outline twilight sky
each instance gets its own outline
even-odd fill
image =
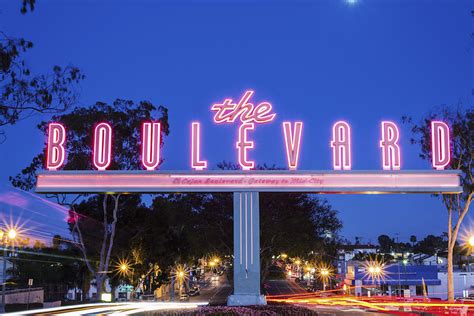
[[[402,169],[429,169],[431,163],[418,159],[418,148],[409,144],[409,130],[401,124],[401,116],[407,114],[419,119],[434,106],[459,104],[472,105],[472,41],[470,37],[472,22],[470,1],[391,1],[359,0],[353,5],[343,0],[271,1],[147,1],[143,0],[95,1],[39,1],[34,12],[21,16],[20,1],[0,0],[0,29],[10,36],[26,38],[34,42],[34,48],[26,55],[33,72],[46,72],[54,65],[72,64],[81,68],[87,77],[81,86],[81,104],[88,105],[98,101],[112,102],[116,98],[146,100],[169,107],[171,134],[165,140],[163,170],[189,169],[190,121],[195,120],[202,122],[203,154],[213,169],[221,160],[236,161],[235,141],[236,125],[223,126],[212,123],[211,104],[227,97],[238,99],[245,89],[255,89],[254,102],[270,101],[277,115],[276,121],[257,128],[252,135],[257,147],[250,155],[256,162],[286,166],[281,124],[282,120],[303,120],[305,124],[299,170],[331,170],[330,132],[333,122],[344,118],[352,125],[353,170],[381,170],[381,154],[378,146],[380,120],[387,119],[397,122],[401,129]],[[359,235],[364,242],[375,242],[378,235],[384,233],[406,239],[411,235],[441,234],[446,229],[446,214],[439,200],[426,195],[332,195],[326,196],[338,211],[344,225],[342,235],[352,240]],[[0,147],[0,187],[3,192],[10,192],[8,177],[20,171],[43,146],[43,137],[34,124],[45,117],[35,117],[6,129],[8,138]],[[53,209],[50,214],[33,220],[44,223],[65,220]]]

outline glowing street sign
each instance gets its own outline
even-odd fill
[[[432,164],[435,169],[439,170],[443,170],[450,162],[450,139],[449,128],[447,124],[443,122],[439,121],[432,121],[431,124],[432,148]]]
[[[294,127],[292,127],[291,122],[283,122],[283,126],[285,145],[288,166],[290,170],[296,170],[297,168],[299,158],[301,139],[302,134],[303,122],[294,122]]]
[[[397,126],[395,123],[388,121],[382,121],[381,126],[381,131],[382,137],[380,142],[380,146],[382,149],[382,154],[383,170],[399,170],[401,165],[400,160],[400,149],[398,144],[399,136],[399,131]]]
[[[105,170],[109,166],[111,162],[112,146],[112,127],[107,123],[101,123],[96,126],[94,132],[93,155],[93,163],[95,167],[99,170]]]
[[[255,129],[255,123],[242,123],[239,128],[239,134],[237,143],[236,141],[236,146],[238,153],[238,162],[242,169],[243,170],[252,170],[255,166],[255,162],[248,159],[247,155],[248,153],[248,149],[254,148],[254,142],[248,140],[248,136],[247,132]]]
[[[192,147],[191,152],[191,167],[196,170],[203,170],[207,168],[207,161],[203,160],[201,160],[200,155],[200,123],[196,122],[192,122],[191,133],[191,143]]]
[[[238,129],[238,139],[236,143],[238,162],[242,169],[243,170],[252,170],[255,166],[255,162],[248,159],[248,151],[254,148],[254,142],[249,139],[248,132],[255,130],[255,123],[268,123],[274,120],[276,114],[272,112],[272,105],[268,102],[261,102],[256,106],[249,102],[255,92],[251,90],[247,90],[244,94],[238,102],[239,103],[233,103],[232,99],[226,99],[221,103],[213,104],[211,110],[216,112],[214,116],[214,122],[218,124],[225,123],[234,123],[237,119],[240,121],[240,125]]]
[[[63,125],[59,123],[50,123],[48,126],[48,139],[47,158],[46,165],[47,169],[52,170],[56,170],[62,166],[65,160],[65,151],[64,144],[66,140],[66,133],[65,129]]]
[[[235,145],[237,160],[242,170],[248,171],[254,169],[256,165],[255,160],[249,157],[256,144],[251,137],[259,125],[273,122],[276,117],[271,103],[264,101],[254,105],[253,101],[254,91],[248,89],[237,102],[230,98],[224,99],[223,103],[215,103],[210,107],[214,114],[213,121],[218,124],[229,124],[237,122],[237,138]],[[346,171],[352,169],[352,132],[351,127],[346,121],[338,121],[333,124],[330,144],[332,151],[332,162],[334,170]],[[398,126],[393,121],[382,121],[380,126],[381,130],[380,144],[383,170],[401,170],[401,152],[399,144],[400,134]],[[141,156],[142,164],[146,170],[152,171],[159,167],[161,160],[161,125],[157,122],[143,122],[141,133]],[[53,122],[48,125],[46,156],[46,168],[51,171],[56,171],[63,165],[67,156],[66,127],[58,122]],[[112,148],[113,128],[110,124],[103,122],[96,125],[93,132],[92,162],[95,168],[102,171],[106,170],[112,162]],[[440,121],[431,121],[431,128],[432,166],[437,170],[442,170],[451,162],[449,125]],[[302,143],[303,127],[303,122],[299,121],[291,122],[286,120],[282,124],[282,135],[288,169],[292,171],[297,170]],[[201,158],[201,146],[202,142],[201,127],[200,122],[191,122],[191,144],[190,167],[197,171],[202,171],[208,168],[208,161]]]
[[[301,171],[279,170],[256,170],[252,172],[235,170],[229,171],[218,170],[201,172],[186,172],[178,171],[170,172],[137,170],[113,171],[106,172],[94,171],[80,171],[42,172],[38,174],[36,192],[41,193],[66,192],[139,192],[143,193],[162,192],[247,192],[251,191],[264,192],[308,192],[331,193],[362,193],[366,194],[385,193],[458,193],[462,190],[459,184],[459,172],[454,170],[447,170],[440,172],[435,170],[415,171],[400,171],[387,173],[386,171],[351,171],[347,172],[333,171]]]
[[[222,123],[230,123],[235,122],[238,118],[243,123],[267,123],[273,121],[276,115],[275,113],[272,113],[272,105],[267,102],[262,102],[255,106],[249,102],[254,93],[252,90],[247,90],[238,103],[232,103],[232,99],[225,99],[223,103],[219,104],[212,104],[211,110],[216,112],[214,116],[214,122],[219,124]]]
[[[147,170],[152,171],[156,169],[160,162],[160,156],[161,134],[161,124],[156,122],[146,122],[142,124],[142,164]]]
[[[333,126],[333,133],[332,137],[331,146],[333,150],[333,166],[334,170],[350,170],[352,165],[351,156],[351,130],[350,126],[347,122],[343,121],[337,121]]]

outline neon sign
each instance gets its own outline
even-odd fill
[[[352,165],[351,158],[351,130],[350,126],[347,122],[343,121],[337,121],[333,126],[333,133],[332,137],[331,146],[333,150],[333,166],[334,170],[350,170]]]
[[[64,144],[66,140],[66,133],[65,129],[63,125],[59,123],[50,123],[48,126],[48,137],[47,160],[46,167],[50,170],[56,170],[62,166],[64,162],[65,158],[65,151]]]
[[[154,170],[159,165],[160,161],[160,154],[161,132],[161,124],[156,122],[146,122],[142,124],[142,163],[145,168],[150,171]]]
[[[253,170],[257,163],[249,157],[251,150],[255,148],[255,143],[251,137],[252,132],[256,130],[258,124],[265,124],[273,122],[276,117],[271,103],[266,101],[254,105],[251,100],[254,95],[254,91],[248,89],[236,103],[230,98],[224,99],[223,103],[216,103],[211,106],[211,111],[215,112],[213,119],[216,124],[229,124],[237,122],[238,137],[235,146],[238,162],[242,170]],[[351,170],[352,166],[351,127],[346,121],[338,121],[333,124],[330,145],[332,152],[332,162],[334,170]],[[401,170],[400,130],[394,121],[382,121],[380,126],[381,130],[380,142],[382,167],[385,170]],[[161,142],[161,125],[157,122],[143,122],[141,133],[141,159],[143,167],[150,171],[156,170],[161,160],[160,150]],[[92,160],[96,170],[106,171],[112,162],[112,151],[113,127],[104,121],[95,126],[93,133]],[[66,127],[58,122],[53,122],[48,125],[46,156],[46,168],[51,171],[59,170],[67,158],[66,147]],[[446,123],[439,121],[431,121],[431,128],[432,166],[437,170],[443,170],[450,162],[451,157],[450,148],[450,134],[449,127]],[[302,144],[303,122],[299,121],[292,122],[285,121],[281,125],[288,170],[297,170]],[[190,167],[198,172],[208,168],[208,161],[201,158],[201,124],[197,122],[191,122],[191,153]]]
[[[293,126],[292,128],[291,122],[283,122],[283,127],[285,146],[288,166],[290,170],[296,170],[297,168],[299,158],[301,139],[303,126],[303,122],[294,122]]]
[[[382,149],[382,154],[383,170],[400,170],[400,149],[398,144],[399,136],[399,132],[398,128],[396,124],[390,121],[381,121],[381,132],[382,138],[380,141],[380,146]]]
[[[207,168],[207,161],[201,160],[200,157],[200,123],[196,122],[192,122],[191,134],[191,147],[192,145],[191,154],[191,167],[196,170],[203,170]]]

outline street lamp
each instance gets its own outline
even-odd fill
[[[131,280],[130,280],[132,288],[131,298],[133,298],[134,290],[135,290],[134,285],[134,268],[131,267],[131,263],[127,260],[129,259],[120,258],[117,263],[116,266],[116,271],[123,277],[127,276],[127,278],[131,272]],[[128,294],[128,289],[127,292]]]
[[[2,271],[3,275],[2,290],[2,299],[0,309],[0,313],[4,313],[5,311],[5,305],[6,285],[7,279],[6,272],[7,250],[7,249],[9,242],[13,242],[17,236],[18,234],[16,229],[12,227],[12,228],[7,229],[7,231],[0,230],[0,244],[2,245],[3,249],[3,267]]]
[[[8,239],[13,240],[15,239],[17,235],[17,231],[13,228],[12,228],[8,230]]]
[[[331,265],[323,263],[322,263],[318,266],[317,271],[317,275],[319,279],[323,282],[323,290],[326,290],[326,286],[328,282],[333,275],[333,269]]]
[[[470,247],[474,247],[474,235],[470,237],[469,236],[468,243]]]
[[[322,268],[320,272],[321,276],[323,280],[323,290],[326,290],[326,281],[329,275],[329,270],[325,268]]]
[[[380,279],[384,279],[385,273],[385,269],[383,261],[378,259],[377,258],[377,257],[373,259],[371,258],[364,263],[366,274],[371,280],[372,285],[380,285]]]
[[[185,266],[181,265],[178,265],[173,269],[172,274],[178,281],[178,292],[181,297],[182,288],[183,284],[187,277],[189,271]]]
[[[301,278],[300,271],[301,260],[297,258],[294,262],[294,263],[296,266],[296,270],[297,274],[296,272],[298,278]]]

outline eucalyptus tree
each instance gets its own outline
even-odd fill
[[[54,65],[51,71],[46,73],[37,73],[32,71],[23,55],[34,47],[33,42],[21,37],[13,37],[0,30],[0,128],[14,124],[35,114],[56,114],[65,112],[78,103],[79,84],[85,77],[79,68],[71,65],[64,66]],[[21,10],[23,14],[34,9],[35,5],[35,0],[23,0]],[[0,142],[5,139],[5,131],[0,129]]]
[[[169,134],[168,109],[162,106],[157,107],[151,103],[146,101],[135,103],[133,101],[117,99],[111,104],[100,102],[88,107],[78,107],[67,114],[53,116],[52,120],[63,124],[67,128],[66,144],[67,160],[63,166],[64,170],[90,170],[94,169],[92,161],[92,149],[94,125],[103,121],[107,122],[113,127],[114,137],[112,148],[112,161],[108,169],[113,170],[143,169],[139,158],[140,146],[141,125],[143,121],[152,121],[161,123],[160,146],[163,146],[163,137]],[[139,206],[140,200],[133,196],[114,194],[101,194],[97,195],[56,193],[47,195],[48,198],[53,198],[56,202],[69,208],[69,214],[68,223],[74,240],[81,251],[88,269],[96,277],[98,288],[98,294],[102,290],[103,282],[110,271],[111,258],[116,232],[117,223],[121,213],[130,208],[130,202],[135,207]],[[11,184],[26,191],[34,189],[36,182],[36,173],[43,168],[45,157],[45,152],[39,152],[32,160],[31,164],[14,177],[10,177]],[[48,122],[42,122],[37,127],[46,135]],[[84,233],[84,229],[90,234],[89,238]],[[98,221],[101,225],[95,225]]]
[[[431,160],[432,155],[431,140],[431,130],[430,126],[432,120],[440,120],[445,122],[450,126],[451,138],[451,160],[445,169],[457,170],[461,170],[461,182],[462,192],[456,195],[450,194],[444,194],[439,196],[447,211],[448,219],[447,227],[448,241],[448,262],[447,266],[448,278],[448,301],[454,301],[453,270],[453,252],[455,248],[457,239],[463,220],[468,212],[473,198],[474,184],[473,185],[474,135],[474,108],[464,109],[460,107],[452,108],[444,107],[433,111],[415,124],[410,117],[403,117],[404,121],[410,124],[413,135],[411,142],[420,146],[420,157],[425,160]]]

